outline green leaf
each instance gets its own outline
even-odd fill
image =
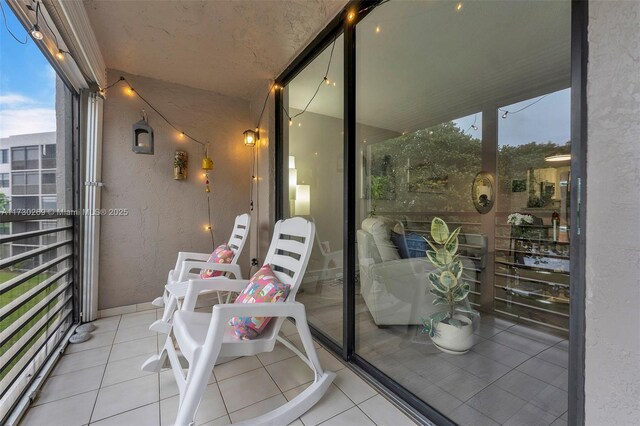
[[[443,292],[447,292],[447,288],[443,286],[440,282],[439,276],[431,271],[428,276],[429,280],[434,287]]]
[[[438,249],[434,244],[429,241],[429,239],[423,236],[422,237],[432,249],[435,253]]]
[[[455,302],[459,302],[465,300],[469,293],[469,290],[464,290],[462,287],[461,289],[461,293],[454,295],[454,300]]]
[[[434,322],[440,322],[446,318],[448,317],[449,313],[448,311],[443,311],[432,314],[429,318]]]
[[[471,308],[456,307],[455,310],[457,312],[465,314],[469,314],[473,316],[478,317],[480,316],[480,313],[477,311]]]
[[[447,293],[440,290],[436,288],[432,288],[430,291],[430,293],[436,296],[436,297],[447,298]]]
[[[447,240],[449,236],[449,230],[447,225],[443,219],[436,217],[432,220],[431,229],[431,235],[435,242],[440,244],[444,244]]]
[[[458,261],[452,262],[449,266],[449,270],[459,279],[461,276],[464,268],[462,263],[460,260],[456,260]]]
[[[459,244],[458,241],[458,235],[460,232],[461,228],[459,226],[457,229],[453,231],[444,244],[444,248],[452,255],[453,255],[457,252]]]
[[[431,262],[433,264],[438,267],[442,267],[445,266],[438,257],[437,252],[432,251],[428,250],[426,253],[427,257]]]
[[[449,325],[455,326],[457,328],[462,328],[463,324],[464,326],[463,322],[457,319],[453,318],[449,318],[448,321]]]
[[[433,305],[447,305],[448,303],[448,301],[444,298],[440,297],[436,297],[433,301]]]
[[[442,272],[439,278],[440,283],[444,286],[449,290],[457,286],[458,282],[458,281],[454,274],[448,271],[443,271],[445,272]]]
[[[436,253],[436,258],[438,262],[440,262],[441,267],[442,266],[446,266],[452,262],[453,258],[451,254],[447,251],[444,249],[439,249]]]

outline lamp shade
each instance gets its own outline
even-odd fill
[[[244,139],[244,144],[251,147],[255,146],[258,136],[256,131],[250,129],[243,131]]]
[[[295,213],[297,215],[310,215],[310,185],[296,185]]]

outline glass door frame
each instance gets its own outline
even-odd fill
[[[320,342],[342,358],[391,391],[395,400],[406,405],[437,424],[454,424],[451,420],[441,414],[356,353],[355,349],[356,216],[356,49],[356,25],[370,12],[388,0],[359,1],[351,0],[343,9],[293,61],[275,80],[276,87],[284,88],[338,36],[342,33],[344,37],[344,128],[343,258],[343,346],[310,324],[311,332]],[[568,407],[568,424],[584,425],[585,319],[585,267],[586,245],[585,230],[587,127],[586,88],[588,43],[587,39],[588,1],[572,0],[571,5],[571,178],[571,223],[578,224],[570,229],[570,256],[572,260],[570,268],[570,295]],[[286,187],[284,165],[288,154],[284,152],[283,109],[283,90],[277,90],[275,97],[275,220],[283,219],[283,206]]]

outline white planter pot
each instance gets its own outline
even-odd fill
[[[463,315],[457,314],[453,316],[465,324],[460,328],[441,322],[436,325],[436,335],[431,339],[435,346],[443,352],[451,354],[463,354],[469,351],[473,346],[473,331],[472,320]]]

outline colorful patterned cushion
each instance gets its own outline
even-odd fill
[[[273,303],[286,300],[290,290],[290,286],[279,282],[269,265],[264,265],[261,269],[254,274],[245,288],[236,299],[234,303]],[[244,340],[256,339],[265,328],[271,319],[271,317],[235,317],[229,322],[235,329],[235,334],[240,338]]]
[[[232,262],[234,255],[234,253],[226,243],[224,243],[216,248],[210,256],[207,261],[220,264],[228,264]],[[205,279],[220,276],[224,273],[223,271],[203,270],[200,274],[200,278]]]

